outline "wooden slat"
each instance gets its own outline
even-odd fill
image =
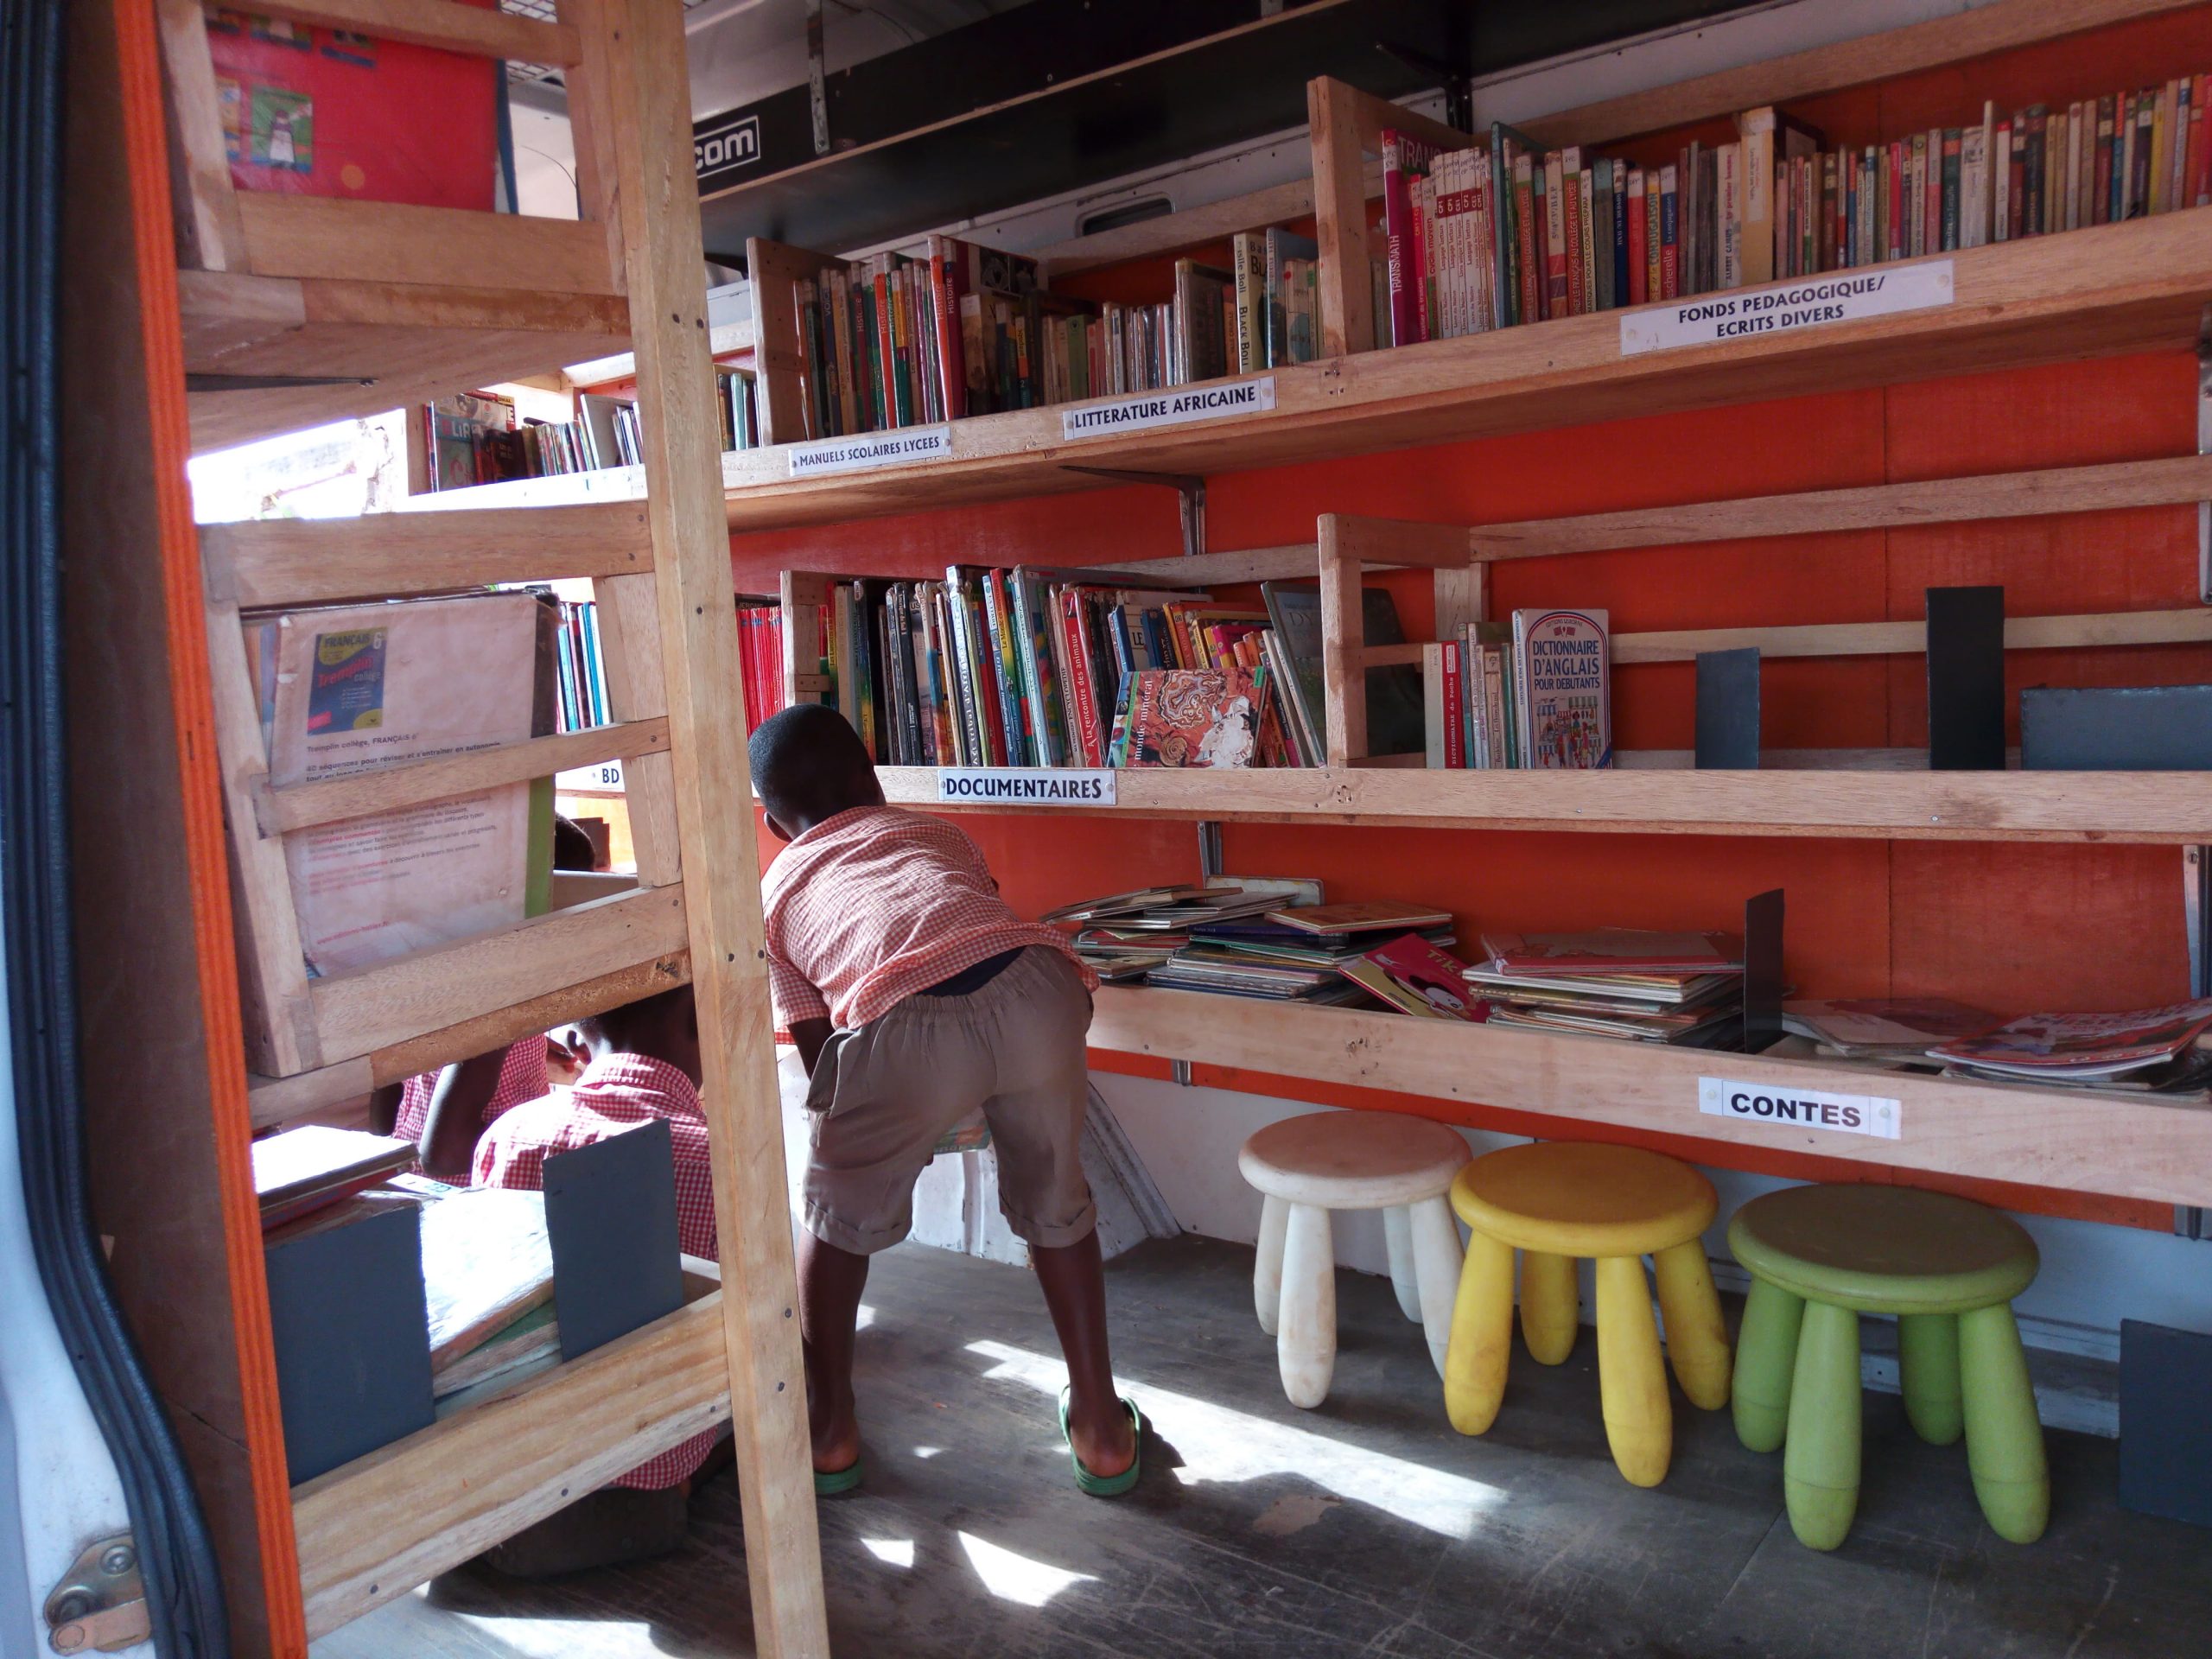
[[[325,1059],[332,1062],[394,1046],[423,1033],[559,990],[613,967],[641,963],[681,949],[685,944],[683,887],[646,889],[533,918],[495,931],[311,982],[309,993]]]
[[[1354,521],[1342,515],[1322,515],[1318,521],[1325,746],[1331,767],[1344,767],[1366,754],[1369,740],[1365,675],[1355,655],[1363,648],[1363,602]]]
[[[1712,1052],[1586,1037],[1523,1032],[1348,1010],[1285,1006],[1192,993],[1109,986],[1096,993],[1092,1046],[1166,1058],[1180,1058],[1748,1146],[1808,1152],[1870,1164],[2193,1205],[2212,1202],[2212,1108],[2147,1096],[1988,1084],[1797,1059]],[[1698,1107],[1700,1076],[1745,1082],[1782,1091],[1812,1090],[1888,1096],[1902,1103],[1897,1140],[1700,1115]]]
[[[1206,474],[1681,410],[2134,352],[2194,350],[2212,279],[2212,208],[2196,209],[1952,253],[1955,298],[1950,305],[1735,340],[1622,356],[1619,315],[1598,313],[1273,371],[1274,409],[1219,421],[1065,442],[1058,408],[981,416],[954,423],[950,458],[830,479],[790,480],[787,457],[774,448],[728,456],[728,523],[742,531],[840,521],[969,503],[1103,486],[1067,464]]]
[[[293,1512],[310,1637],[327,1633],[461,1562],[729,1414],[719,1293],[693,1302],[659,1321],[295,1489]]]
[[[826,1659],[829,1649],[801,1352],[773,1021],[763,954],[760,877],[728,538],[723,516],[715,378],[704,351],[706,292],[682,11],[658,0],[599,0],[587,26],[583,88],[602,111],[623,186],[618,201],[643,405],[652,412],[643,430],[667,707],[702,1069],[723,1290],[721,1303],[754,1649],[764,1659]]]
[[[1626,549],[2185,504],[2212,497],[2212,454],[2190,456],[1761,497],[1480,526],[1470,532],[1477,560],[1488,562]]]
[[[1423,643],[1409,643],[1362,647],[1348,653],[1349,659],[1363,669],[1402,665],[1421,665],[1427,647]]]
[[[621,576],[594,584],[601,607],[598,620],[607,694],[613,713],[623,720],[656,719],[665,727],[668,702],[654,576]],[[652,887],[680,881],[683,871],[671,759],[664,753],[642,760],[626,772],[626,799],[637,874],[641,883]]]
[[[1882,79],[2127,21],[2186,9],[2198,0],[1998,0],[1930,21],[1837,42],[1516,124],[1541,145],[1597,144]]]
[[[449,286],[455,270],[499,271],[541,293],[608,296],[620,294],[620,288],[608,267],[607,238],[602,227],[586,222],[394,203],[244,191],[237,196],[250,270],[259,276]]]
[[[665,753],[669,739],[664,718],[621,722],[279,788],[263,785],[256,792],[257,819],[264,836],[459,797],[618,759]]]
[[[201,525],[200,533],[208,592],[245,609],[321,603],[346,599],[430,594],[484,586],[579,576],[609,577],[652,570],[652,548],[643,504],[617,502],[536,510],[467,510],[427,513],[383,513],[347,519],[246,521]]]
[[[1314,187],[1309,175],[1246,194],[1052,245],[1033,252],[1047,281],[1096,268],[1159,255],[1303,218],[1314,213]]]
[[[1329,769],[1255,769],[1235,775],[1161,769],[1126,769],[1118,777],[1116,815],[1172,818],[1667,834],[2196,844],[2212,822],[2212,772],[1945,772],[1789,770],[1718,772],[1626,769],[1588,772]],[[887,798],[893,804],[936,807],[932,768],[878,768]],[[1016,809],[994,804],[989,811],[1065,812],[1060,808]]]
[[[1693,660],[1700,652],[1754,647],[1771,657],[1816,657],[1917,653],[1925,651],[1926,630],[1924,620],[1692,630],[1615,635],[1611,644],[1611,660],[1617,664]],[[2212,608],[2006,618],[2004,643],[2007,649],[2068,648],[2212,642]]]
[[[256,0],[261,13],[312,26],[355,32],[384,40],[493,59],[563,67],[575,63],[580,51],[576,30],[571,26],[443,0]]]
[[[198,0],[156,0],[155,16],[162,45],[170,145],[170,167],[180,263],[216,271],[242,270],[246,259],[245,244],[229,162],[203,7]]]
[[[753,318],[753,336],[762,443],[770,445],[802,441],[814,435],[806,416],[805,360],[801,350],[799,315],[793,284],[843,264],[834,257],[760,238],[747,238],[747,253]]]
[[[378,1086],[370,1057],[361,1056],[288,1077],[274,1077],[249,1073],[248,1098],[251,1118],[257,1131],[327,1112],[366,1096]]]

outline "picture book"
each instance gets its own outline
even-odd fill
[[[1306,934],[1337,935],[1370,931],[1418,930],[1450,923],[1450,912],[1427,906],[1396,901],[1382,900],[1276,909],[1266,912],[1266,921]]]
[[[1939,996],[1925,998],[1871,998],[1786,1001],[1782,1011],[1784,1027],[1847,1057],[1890,1053],[1919,1054],[1936,1044],[1982,1035],[2003,1023],[2002,1015]]]
[[[1482,935],[1484,966],[1500,974],[1568,975],[1628,974],[1631,975],[1733,973],[1742,971],[1741,942],[1726,934],[1609,928],[1579,932],[1531,934],[1503,933]]]
[[[1515,677],[1522,765],[1541,769],[1594,768],[1611,766],[1608,614],[1605,610],[1580,611],[1537,607],[1516,610],[1512,616]]]
[[[1300,720],[1316,735],[1325,731],[1319,590],[1317,583],[1272,582],[1262,583],[1262,601],[1281,645],[1292,663]],[[1421,671],[1411,664],[1368,669],[1366,677],[1370,754],[1421,753],[1425,746],[1426,714]],[[1370,588],[1363,591],[1363,642],[1370,646],[1405,644],[1405,635],[1391,594],[1383,588]]]
[[[1478,1022],[1485,1017],[1486,1005],[1471,992],[1464,977],[1465,964],[1414,932],[1408,932],[1339,963],[1339,972],[1395,1008],[1418,1016]]]
[[[1255,765],[1266,676],[1240,671],[1154,669],[1128,675],[1122,705],[1116,712],[1112,763],[1115,766],[1244,768]]]
[[[2061,1076],[2080,1078],[2114,1077],[2159,1065],[2179,1055],[2212,1026],[2212,997],[2156,1008],[2101,1014],[2036,1014],[2024,1016],[1985,1034],[1936,1045],[1926,1051],[1932,1058],[1971,1066],[1980,1071],[2024,1077]]]

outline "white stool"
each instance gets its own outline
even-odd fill
[[[1301,1408],[1319,1406],[1330,1389],[1337,1345],[1332,1210],[1383,1210],[1391,1280],[1403,1315],[1424,1326],[1433,1364],[1442,1376],[1462,1256],[1457,1228],[1445,1194],[1471,1155],[1463,1137],[1446,1126],[1418,1117],[1365,1110],[1318,1112],[1281,1122],[1253,1135],[1239,1151],[1240,1171],[1264,1197],[1255,1276],[1255,1306],[1262,1331],[1277,1337],[1280,1371],[1287,1398]]]

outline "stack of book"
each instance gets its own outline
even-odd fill
[[[556,638],[556,664],[559,700],[557,731],[566,733],[607,724],[613,720],[607,689],[605,666],[595,601],[556,601],[562,622]]]
[[[1387,901],[1348,904],[1278,906],[1257,915],[1194,925],[1168,961],[1148,970],[1147,982],[1156,986],[1330,1005],[1365,1005],[1371,998],[1409,1011],[1415,1003],[1440,1012],[1445,1003],[1422,995],[1416,982],[1441,976],[1424,971],[1421,964],[1453,942],[1449,913],[1422,906]],[[1380,953],[1404,964],[1402,980],[1376,967],[1370,957]]]
[[[1084,925],[1073,941],[1076,950],[1105,981],[1140,978],[1189,944],[1194,926],[1223,925],[1258,914],[1282,902],[1281,883],[1258,883],[1249,891],[1242,883],[1224,880],[1196,886],[1163,886],[1084,900],[1046,913],[1039,919],[1049,925]]]
[[[2004,113],[1985,101],[1976,118],[1872,145],[1829,148],[1822,136],[1769,105],[1736,117],[1737,139],[1715,146],[1693,141],[1667,162],[1601,157],[1574,147],[1549,150],[1502,123],[1464,149],[1444,150],[1394,130],[1383,133],[1387,302],[1377,343],[1402,344],[1804,276],[2128,219],[2212,202],[2212,146],[2205,127],[2212,79],[2202,73],[2139,91]]]
[[[1601,609],[1570,610],[1535,607],[1514,611],[1510,624],[1469,624],[1453,639],[1424,646],[1422,669],[1427,764],[1433,768],[1523,767],[1542,769],[1604,767],[1611,766],[1608,613]]]
[[[785,707],[786,690],[784,669],[784,629],[781,606],[772,600],[741,597],[736,609],[741,673],[747,712],[747,736],[766,718]]]
[[[1919,1061],[1936,1044],[1985,1034],[2003,1023],[2003,1015],[1941,997],[1865,998],[1786,1001],[1783,1007],[1783,1029],[1813,1041],[1822,1050],[1847,1059],[1879,1061]]]
[[[2162,1007],[2107,1014],[2037,1014],[2021,1017],[1991,1032],[1933,1046],[1927,1055],[1945,1064],[1946,1074],[1994,1081],[2202,1096],[2212,1086],[2212,1051],[2200,1042],[2212,1025],[2212,997]]]
[[[251,1143],[251,1160],[262,1228],[268,1231],[338,1204],[415,1165],[417,1149],[412,1141],[313,1124],[266,1136]]]
[[[1640,1041],[1707,1046],[1741,1022],[1741,943],[1724,935],[1605,929],[1579,933],[1484,935],[1478,963],[1465,969],[1465,979],[1491,1003],[1488,1023],[1511,1028],[1588,1033]]]
[[[1276,228],[1236,234],[1232,242],[1234,326],[1228,335],[1236,350],[1226,372],[1249,372],[1313,360],[1319,354],[1318,283],[1319,256],[1315,240]]]
[[[821,670],[834,686],[827,700],[848,717],[878,763],[939,766],[1291,766],[1319,763],[1320,741],[1281,640],[1267,613],[1211,605],[1205,594],[1112,587],[1091,582],[1083,571],[953,567],[943,582],[840,582],[832,585],[822,612]]]

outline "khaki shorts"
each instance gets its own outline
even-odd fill
[[[869,1255],[903,1240],[911,1228],[913,1185],[942,1137],[981,1107],[997,1148],[1001,1207],[1013,1231],[1033,1247],[1058,1248],[1079,1242],[1095,1229],[1096,1211],[1079,1157],[1088,1098],[1085,1043],[1091,1001],[1073,963],[1048,946],[1030,946],[982,988],[969,995],[909,997],[864,1027],[832,1033],[815,1068],[806,1103],[810,1122],[810,1159],[804,1187],[804,1225],[826,1243]]]

